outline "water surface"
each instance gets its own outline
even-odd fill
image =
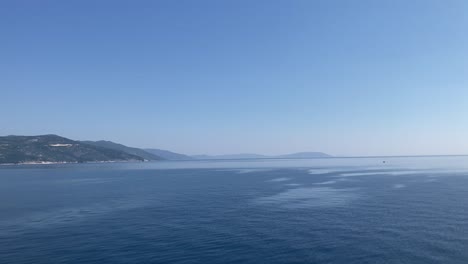
[[[0,167],[0,263],[466,263],[468,259],[468,164],[467,157],[447,157],[405,158],[392,158],[207,161],[107,164],[80,164]]]

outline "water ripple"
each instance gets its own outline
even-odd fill
[[[289,208],[319,207],[332,207],[345,205],[358,198],[359,196],[356,189],[346,188],[341,189],[326,187],[317,187],[313,188],[299,188],[289,189],[283,192],[270,196],[260,198],[255,201],[259,204],[272,205],[277,205]]]

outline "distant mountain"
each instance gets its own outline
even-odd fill
[[[133,155],[141,157],[147,160],[162,160],[166,158],[160,156],[156,154],[151,153],[142,149],[130,147],[117,143],[110,141],[101,140],[99,141],[80,141],[82,142],[91,145],[108,148],[111,149],[120,151]]]
[[[8,136],[0,137],[0,163],[28,163],[51,162],[89,162],[112,161],[143,161],[145,158],[118,150],[87,144],[83,142],[73,140],[55,135],[41,135],[39,136]]]
[[[154,155],[156,155],[163,158],[167,160],[189,160],[194,159],[193,157],[186,155],[169,151],[168,150],[154,149],[145,149],[143,150]]]
[[[243,153],[245,154],[237,154],[217,155],[196,155],[192,156],[193,158],[198,159],[254,159],[267,158],[271,158],[268,156],[257,154]]]
[[[110,141],[77,141],[55,135],[41,135],[37,136],[8,136],[0,137],[0,164],[11,163],[15,164],[24,163],[46,163],[75,162],[79,163],[86,162],[129,161],[160,160],[180,160],[203,159],[256,159],[279,158],[322,158],[331,157],[330,155],[320,152],[303,152],[284,155],[271,156],[247,153],[226,155],[200,155],[190,156],[159,149],[142,149],[130,147]]]
[[[290,158],[322,158],[333,157],[329,155],[321,152],[299,152],[301,153],[297,153],[282,155],[276,155],[267,156],[269,155],[252,154],[246,153],[248,154],[240,154],[218,155],[196,155],[192,156],[193,158],[198,159],[262,159],[272,158],[270,159],[279,158],[285,158],[283,159]]]
[[[300,152],[298,153],[289,154],[276,156],[274,157],[279,158],[322,158],[333,157],[325,153],[319,152]]]

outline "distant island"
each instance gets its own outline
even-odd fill
[[[283,155],[271,156],[256,154],[209,155],[196,155],[192,156],[154,148],[143,149],[130,147],[117,143],[103,140],[97,141],[78,141],[55,135],[21,136],[12,135],[0,137],[0,164],[38,164],[61,163],[75,163],[98,162],[147,161],[174,160],[225,159],[255,159],[278,158],[326,158],[331,156],[321,152],[305,152]]]
[[[320,152],[300,152],[298,153],[279,155],[266,155],[247,153],[239,154],[217,155],[195,155],[191,157],[199,159],[286,159],[291,158],[289,159],[310,158],[329,158],[333,156]]]

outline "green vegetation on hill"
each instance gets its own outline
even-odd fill
[[[0,137],[0,164],[5,163],[13,163],[13,164],[33,162],[89,162],[112,161],[144,161],[142,157],[117,150],[88,144],[55,135],[42,135],[40,136],[10,136]]]
[[[142,149],[130,147],[120,144],[109,141],[106,141],[102,140],[100,141],[81,141],[84,143],[96,146],[103,147],[107,148],[121,151],[134,155],[141,157],[147,160],[160,160],[165,159],[165,158],[149,152]]]

